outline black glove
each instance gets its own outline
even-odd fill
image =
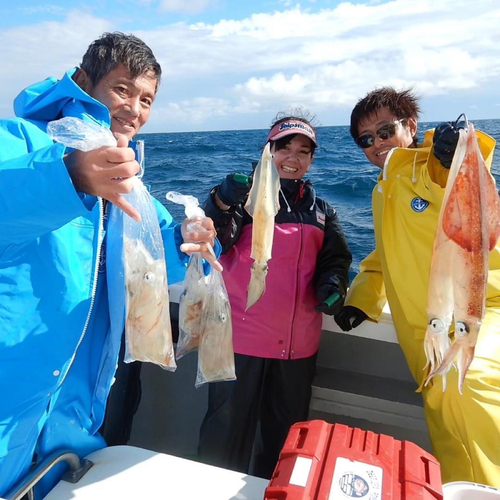
[[[340,312],[342,308],[343,304],[343,298],[338,291],[332,294],[325,300],[315,307],[315,311],[329,315],[334,315]]]
[[[216,193],[221,201],[224,205],[233,206],[239,205],[245,201],[248,195],[248,193],[252,184],[252,178],[244,174],[236,173],[228,174],[225,179],[217,188]]]
[[[367,314],[361,310],[353,306],[345,306],[334,318],[336,322],[342,330],[346,332],[360,325],[364,321],[368,318]]]
[[[458,141],[459,135],[459,130],[466,128],[466,122],[462,121],[460,122],[442,122],[436,127],[433,138],[434,150],[434,155],[440,162],[442,166],[448,169],[450,168]]]

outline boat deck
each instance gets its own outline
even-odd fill
[[[324,316],[323,329],[309,415],[309,419],[322,419],[330,423],[341,423],[366,430],[389,435],[401,440],[409,440],[431,452],[431,448],[423,413],[422,402],[398,344],[389,311],[387,309],[378,324],[367,322],[349,333],[341,332],[332,317]],[[152,364],[144,363],[141,370],[142,399],[135,417],[130,440],[128,444],[185,458],[197,459],[198,431],[207,407],[207,385],[194,388],[197,366],[197,353],[191,353],[181,359],[175,372],[167,372]],[[175,322],[178,312],[179,288],[171,287],[171,315]]]

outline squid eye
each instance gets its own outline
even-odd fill
[[[429,322],[429,326],[431,330],[435,333],[440,333],[444,331],[445,327],[444,321],[438,318],[434,318]]]
[[[222,313],[220,316],[220,319],[222,323],[225,323],[227,319],[227,318],[226,314]]]
[[[150,272],[145,273],[143,278],[145,283],[152,284],[155,282],[156,277],[154,273],[150,271]]]
[[[456,321],[455,333],[461,336],[463,336],[467,335],[470,331],[470,330],[467,324],[463,322],[459,321],[457,323]]]

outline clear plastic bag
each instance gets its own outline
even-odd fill
[[[171,328],[169,299],[164,248],[156,211],[151,196],[140,179],[136,177],[136,184],[131,192],[123,197],[141,213],[141,222],[137,222],[120,210],[113,206],[113,217],[122,218],[123,226],[124,249],[123,254],[125,268],[126,304],[125,336],[126,340],[125,362],[140,361],[152,362],[168,370],[176,370]]]
[[[195,253],[190,258],[186,272],[186,276],[183,285],[183,290],[180,296],[179,303],[179,334],[176,351],[176,359],[180,359],[181,357],[198,348],[200,342],[202,323],[202,309],[207,290],[204,273],[202,260],[199,253]]]
[[[202,328],[201,340],[198,350],[198,366],[195,387],[198,387],[207,382],[227,381],[236,379],[235,371],[232,332],[231,310],[228,296],[221,273],[212,269],[208,277],[206,298],[203,306],[201,322]]]
[[[123,311],[123,303],[125,308],[125,333],[126,340],[125,363],[137,360],[153,362],[169,370],[176,370],[174,355],[170,319],[168,289],[164,248],[156,210],[151,197],[139,176],[134,179],[135,185],[131,193],[122,196],[138,210],[143,221],[137,222],[115,206],[109,203],[109,216],[107,236],[108,242],[108,254],[111,247],[112,252],[107,259],[108,275],[123,276],[121,286],[116,288],[108,279],[111,321],[121,316],[115,311]],[[117,147],[117,142],[111,131],[103,126],[71,117],[67,117],[48,123],[47,132],[52,139],[68,147],[86,152],[105,146]],[[142,175],[143,142],[137,140],[137,147]],[[117,267],[116,256],[122,254],[122,267]]]
[[[179,338],[177,346],[177,359],[198,347],[198,366],[195,386],[198,387],[207,382],[213,382],[227,380],[235,380],[234,353],[232,339],[232,327],[230,303],[221,273],[211,268],[208,277],[204,277],[201,255],[196,253],[191,257],[187,270],[179,305]],[[197,217],[206,217],[203,211],[198,205],[198,200],[194,197],[173,192],[168,192],[165,198],[176,203],[184,204],[186,216],[190,218]],[[188,224],[188,230],[203,230],[196,221]]]
[[[55,141],[63,144],[68,147],[86,152],[105,146],[116,147],[117,142],[110,129],[94,123],[85,121],[74,117],[65,117],[58,120],[49,122],[47,126],[47,134]]]
[[[183,356],[194,350],[198,347],[201,336],[201,325],[202,309],[206,293],[206,285],[202,259],[200,253],[193,253],[190,258],[183,283],[183,289],[179,301],[179,335],[176,350],[176,359],[180,359]],[[185,206],[185,213],[188,218],[205,216],[204,212],[198,205],[198,200],[192,196],[171,191],[166,194],[167,201],[168,200]],[[198,222],[191,222],[187,227],[188,231],[204,230],[200,227]]]

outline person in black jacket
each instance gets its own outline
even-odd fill
[[[293,423],[307,419],[322,323],[322,312],[332,315],[340,311],[348,284],[348,272],[352,258],[335,209],[317,196],[311,183],[303,179],[311,165],[317,145],[316,131],[300,109],[296,115],[278,114],[267,137],[280,178],[280,211],[276,214],[272,257],[268,262],[265,292],[258,302],[246,311],[246,291],[250,279],[252,227],[252,218],[244,208],[252,178],[238,173],[229,174],[220,185],[213,188],[204,206],[206,214],[213,219],[223,251],[221,261],[232,310],[233,335],[237,381],[210,383],[208,409],[200,430],[199,456],[202,461],[245,473],[249,472],[259,422],[261,443],[255,450],[253,474],[267,479],[271,476],[290,427]]]

